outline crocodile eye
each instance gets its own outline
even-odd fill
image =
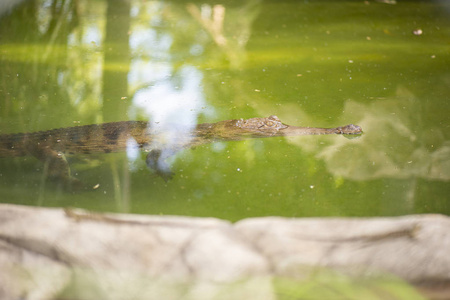
[[[273,127],[275,124],[276,123],[272,121],[268,121],[264,124],[269,127]]]

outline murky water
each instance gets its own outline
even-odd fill
[[[445,1],[255,1],[219,3],[171,1],[29,1],[14,6],[8,1],[3,3],[0,22],[0,133],[14,133],[124,120],[148,120],[161,126],[176,123],[187,131],[198,123],[276,115],[285,123],[300,126],[333,127],[354,123],[363,127],[364,135],[356,140],[340,136],[306,136],[215,143],[181,151],[167,160],[176,175],[168,183],[146,168],[144,155],[133,152],[69,157],[73,175],[88,187],[88,191],[70,193],[43,176],[44,165],[34,157],[0,158],[0,193],[2,202],[48,206],[76,206],[95,210],[218,217],[233,220],[255,216],[382,216],[418,213],[450,213],[450,101],[449,3]]]

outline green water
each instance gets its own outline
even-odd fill
[[[233,220],[249,217],[275,215],[291,217],[318,216],[388,216],[418,213],[450,213],[450,50],[450,2],[420,1],[312,1],[185,2],[181,1],[27,1],[2,14],[0,22],[0,133],[15,133],[122,120],[178,121],[187,128],[197,123],[276,115],[285,123],[300,126],[333,127],[354,123],[363,127],[364,135],[356,140],[339,136],[310,136],[216,143],[182,151],[168,160],[176,176],[167,183],[145,167],[145,153],[133,159],[125,153],[69,157],[73,175],[84,183],[90,190],[71,194],[42,176],[44,165],[33,157],[0,158],[0,195],[2,202],[42,206],[71,206],[97,210],[170,215],[210,216]]]

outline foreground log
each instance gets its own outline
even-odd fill
[[[280,299],[291,289],[288,293],[301,293],[302,284],[314,282],[323,289],[323,278],[342,285],[343,280],[357,283],[359,290],[361,282],[384,282],[366,291],[385,299],[387,294],[392,299],[423,299],[417,291],[435,299],[446,299],[450,297],[450,218],[438,215],[420,215],[391,218],[325,218],[289,219],[276,217],[245,219],[235,224],[212,218],[171,217],[93,213],[74,209],[50,209],[2,204],[0,210],[0,299],[218,299]],[[384,289],[386,282],[394,282],[408,298],[398,298],[390,287]],[[315,290],[316,297],[304,293],[297,298],[321,299]],[[343,297],[334,285],[335,297]]]

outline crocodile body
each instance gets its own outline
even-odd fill
[[[37,132],[8,134],[0,135],[0,157],[14,157],[32,155],[46,163],[48,175],[60,178],[72,184],[77,181],[70,176],[69,166],[65,158],[65,154],[77,154],[106,153],[124,151],[132,145],[147,152],[147,165],[154,170],[165,179],[170,178],[171,173],[164,161],[168,156],[181,149],[218,141],[240,140],[250,138],[255,138],[320,134],[361,134],[362,130],[359,126],[351,124],[343,127],[331,128],[320,128],[291,126],[284,124],[275,115],[267,118],[257,118],[221,121],[216,123],[206,123],[197,125],[189,134],[176,128],[169,130],[160,130],[151,123],[143,121],[125,121],[63,128]]]

